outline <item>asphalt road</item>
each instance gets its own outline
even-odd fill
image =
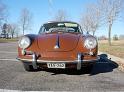
[[[16,60],[17,52],[17,43],[0,43],[0,92],[2,89],[9,90],[14,90],[33,91],[81,91],[86,92],[95,91],[99,92],[104,91],[112,91],[117,92],[115,91],[120,91],[124,92],[124,73],[118,70],[118,65],[109,60],[105,58],[104,59],[105,55],[101,55],[101,57],[100,61],[95,64],[91,72],[87,72],[87,71],[82,69],[82,71],[78,72],[74,70],[40,70],[36,72],[27,72],[24,70],[21,62]]]

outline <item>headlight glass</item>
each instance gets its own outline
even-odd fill
[[[25,49],[30,46],[31,42],[30,38],[26,36],[25,36],[21,38],[18,43],[20,48]]]
[[[84,47],[86,47],[88,49],[92,49],[96,47],[97,43],[97,42],[96,38],[92,37],[87,37],[84,42]]]

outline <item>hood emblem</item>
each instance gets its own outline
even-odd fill
[[[55,44],[54,49],[59,49],[60,48],[57,44],[56,46]]]
[[[56,45],[55,44],[54,49],[59,49],[60,48],[59,39],[59,35],[57,36]]]

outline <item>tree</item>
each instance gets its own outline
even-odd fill
[[[18,31],[19,33],[18,26],[19,25],[12,23],[14,24],[8,24],[8,30],[11,37],[12,38],[14,38],[14,35],[18,36],[17,35]]]
[[[66,11],[62,10],[61,8],[60,10],[58,10],[55,16],[55,20],[58,21],[63,21],[67,20],[67,15]]]
[[[8,38],[8,24],[6,23],[5,22],[1,28],[2,30],[1,36],[4,38]]]
[[[15,23],[16,28],[15,32],[15,36],[17,39],[20,35],[20,29],[18,25],[16,24]]]
[[[121,34],[119,37],[119,39],[122,39],[120,40],[124,39],[124,34]]]
[[[90,16],[87,14],[86,14],[82,16],[81,21],[82,30],[89,33],[91,31],[90,20]]]
[[[104,35],[100,36],[99,35],[98,40],[107,40],[107,37]]]
[[[114,21],[118,19],[120,14],[122,11],[122,6],[124,5],[123,0],[98,0],[98,5],[102,12],[103,18],[107,24],[108,26],[108,42],[110,46],[111,44],[111,34],[113,23],[116,22]]]
[[[0,26],[1,30],[0,28],[1,34],[0,33],[1,37],[6,38],[7,37],[6,33],[6,29],[3,29],[3,25],[5,28],[6,25],[8,13],[6,5],[1,2],[3,1],[0,0]],[[4,26],[4,24],[5,24],[5,25]]]
[[[0,0],[0,27],[1,27],[3,22],[7,20],[7,15],[8,17],[6,5],[1,2],[3,1]]]
[[[101,12],[97,5],[93,4],[91,4],[87,6],[87,10],[85,14],[82,16],[81,17],[81,24],[84,31],[91,32],[92,32],[94,36],[96,31],[100,26],[101,16]]]
[[[32,20],[32,16],[29,10],[25,8],[23,10],[22,8],[20,19],[20,27],[22,30],[24,36],[26,30],[30,29],[30,27]]]
[[[53,0],[48,0],[49,8],[49,15],[52,16],[53,12]]]

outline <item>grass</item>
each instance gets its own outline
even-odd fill
[[[19,40],[15,38],[11,39],[0,38],[0,43],[4,43],[11,42],[15,42]]]
[[[112,45],[110,46],[108,45],[108,41],[107,40],[103,40],[98,42],[99,44],[99,51],[104,52],[106,52],[112,55],[117,56],[121,58],[124,58],[124,40],[112,41]]]

